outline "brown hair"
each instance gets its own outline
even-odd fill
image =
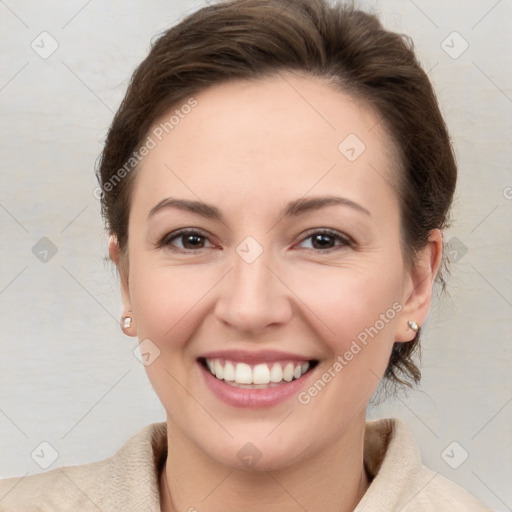
[[[162,34],[153,43],[150,53],[134,72],[126,94],[113,120],[99,164],[97,175],[102,191],[101,199],[102,211],[109,233],[116,236],[123,254],[127,245],[130,196],[137,161],[136,154],[154,121],[173,107],[212,85],[234,79],[256,79],[289,70],[324,78],[369,105],[388,129],[399,155],[399,195],[401,207],[402,252],[408,265],[414,264],[416,252],[427,245],[429,230],[448,226],[448,213],[456,183],[456,165],[448,133],[429,80],[415,57],[412,41],[406,36],[387,31],[375,16],[344,5],[329,5],[326,0],[229,0],[202,8]],[[389,384],[419,383],[421,374],[412,357],[419,346],[420,332],[412,342],[395,342],[385,376]],[[444,291],[445,284],[441,271],[436,277]]]

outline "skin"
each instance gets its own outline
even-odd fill
[[[195,96],[199,104],[146,156],[138,170],[132,193],[127,253],[121,253],[114,237],[110,241],[110,255],[120,270],[124,314],[134,319],[126,334],[149,340],[160,349],[160,356],[145,369],[167,413],[169,458],[160,482],[163,511],[186,511],[193,507],[202,511],[321,510],[325,512],[353,510],[369,485],[362,462],[366,407],[386,368],[394,341],[409,341],[415,338],[407,320],[424,323],[430,306],[433,281],[441,263],[442,233],[435,229],[412,270],[406,266],[400,247],[400,214],[396,182],[397,164],[389,135],[377,116],[346,94],[317,78],[288,73],[252,82],[239,81],[213,86]],[[328,370],[338,355],[345,353],[357,335],[373,324],[396,302],[403,309],[305,406],[294,397],[268,409],[242,409],[221,402],[204,383],[196,359],[207,351],[237,348],[253,352],[272,348],[320,360],[306,387]],[[325,195],[345,197],[367,209],[369,214],[344,205],[332,205],[294,217],[281,217],[280,213],[288,201]],[[170,197],[204,201],[220,209],[223,222],[174,208],[162,209],[148,219],[148,213],[160,200]],[[157,241],[180,228],[196,228],[204,235],[194,247],[181,237],[160,248]],[[349,161],[337,147],[350,134],[356,134],[367,148],[355,161]],[[330,252],[315,244],[308,231],[328,228],[354,240],[350,246],[335,237],[327,239]],[[253,263],[247,263],[235,250],[248,235],[254,238],[264,251]],[[263,455],[254,467],[246,468],[236,454],[249,441]]]

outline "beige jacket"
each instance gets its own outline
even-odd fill
[[[167,454],[166,423],[150,424],[131,438],[114,456],[102,461],[83,465],[63,467],[40,474],[17,478],[11,478],[0,481],[0,512],[7,512],[100,512],[160,512],[159,499],[158,476]],[[354,512],[480,512],[492,510],[476,500],[470,493],[438,474],[425,468],[421,463],[419,453],[412,437],[402,422],[396,419],[386,419],[367,422],[365,444],[365,462],[370,473],[374,477],[369,488]]]

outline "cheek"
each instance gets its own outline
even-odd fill
[[[398,314],[402,310],[393,267],[387,268],[388,272],[371,272],[368,267],[366,272],[343,271],[333,272],[329,279],[316,278],[314,291],[303,284],[300,296],[309,297],[307,304],[311,311],[307,323],[317,329],[315,335],[330,355],[322,364],[315,379],[298,397],[298,402],[304,406],[304,414],[310,417],[320,417],[325,419],[334,436],[351,419],[364,409],[377,388],[387,366],[394,342],[394,336]]]
[[[325,340],[335,353],[342,353],[350,347],[351,341],[358,338],[364,343],[365,336],[385,338],[393,333],[396,318],[401,307],[399,303],[401,267],[391,259],[387,264],[380,259],[380,264],[368,258],[355,264],[338,267],[320,267],[313,272],[290,273],[287,283],[304,302],[306,306],[303,311],[309,311],[310,320],[308,324],[317,326],[319,337]]]
[[[213,273],[203,272],[192,266],[156,266],[150,262],[141,261],[137,264],[132,266],[130,270],[132,308],[136,319],[137,335],[140,341],[148,339],[159,349],[158,357],[145,368],[152,386],[169,414],[178,410],[183,412],[184,404],[190,403],[190,397],[185,390],[193,388],[196,373],[194,347],[190,341],[196,336],[203,320],[208,293],[219,279],[214,279]]]
[[[320,369],[318,377],[322,382],[317,381],[300,397],[299,402],[308,405],[308,412],[331,417],[333,428],[346,417],[357,413],[368,401],[377,387],[387,366],[393,345],[398,315],[402,308],[400,301],[400,281],[402,269],[400,265],[400,259],[390,256],[388,260],[381,255],[380,262],[367,260],[359,264],[349,265],[345,268],[332,268],[316,272],[307,279],[296,279],[295,288],[298,296],[306,298],[304,312],[308,311],[307,325],[316,329],[312,335],[317,338],[330,355]]]
[[[144,337],[154,338],[156,342],[164,339],[172,345],[186,339],[186,334],[194,323],[194,319],[201,308],[201,302],[216,283],[214,277],[208,278],[212,273],[204,272],[194,266],[158,267],[142,261],[137,265],[133,267],[130,274],[131,284],[132,308],[137,321],[137,333],[140,340]]]

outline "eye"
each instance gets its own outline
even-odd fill
[[[208,242],[212,248],[214,246],[208,240],[207,236],[198,230],[187,229],[171,233],[167,235],[158,243],[158,247],[169,247],[177,250],[180,252],[192,252],[208,247],[204,244]],[[176,241],[180,241],[177,246]]]
[[[195,252],[205,248],[214,246],[208,239],[207,235],[198,230],[188,229],[177,231],[164,236],[158,244],[158,248],[167,247],[178,252]],[[347,237],[336,231],[328,229],[311,231],[302,241],[299,245],[307,249],[319,251],[325,253],[340,249],[343,247],[352,246],[353,242]],[[309,247],[302,245],[309,242]]]
[[[300,245],[304,244],[306,242],[310,241],[310,247],[306,247],[306,249],[316,249],[322,252],[329,252],[340,249],[340,248],[353,245],[352,241],[347,237],[335,231],[327,229],[311,231],[302,241]],[[340,243],[336,244],[334,243],[338,240]]]

